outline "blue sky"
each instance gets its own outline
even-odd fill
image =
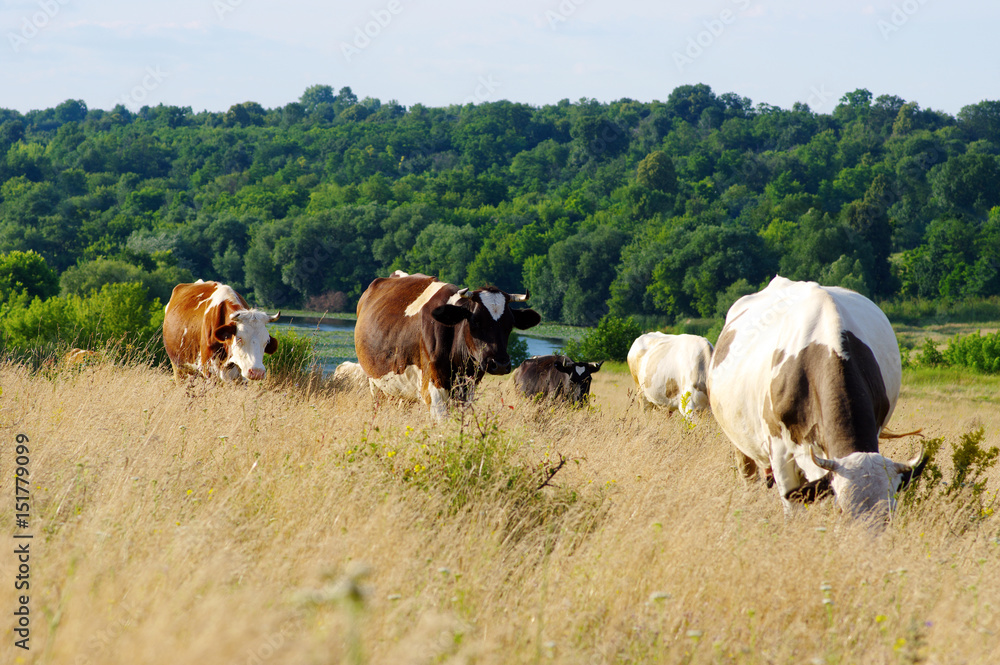
[[[272,1],[258,0],[0,0],[0,107],[26,110],[53,106],[69,98],[84,100],[90,108],[109,108],[122,101],[132,108],[160,103],[219,111],[242,101],[256,101],[269,108],[295,101],[309,85],[351,86],[357,96],[433,106],[504,99],[540,105],[568,98],[664,100],[677,85],[706,82],[717,94],[732,92],[785,108],[800,100],[820,112],[830,112],[844,92],[866,87],[875,95],[890,94],[953,114],[965,105],[1000,97],[1000,42],[995,35],[1000,19],[1000,3],[969,0],[712,0],[701,2],[610,0],[439,0]]]

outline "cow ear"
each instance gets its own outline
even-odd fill
[[[278,341],[274,336],[269,336],[269,339],[267,343],[264,348],[264,354],[271,354],[275,353],[278,347]]]
[[[599,361],[601,362],[593,363],[589,363],[591,373],[595,373],[600,370],[601,366],[603,365],[604,361]]]
[[[231,324],[226,324],[217,328],[214,334],[216,340],[221,342],[229,339],[235,335],[237,331],[237,327],[236,324],[230,323]]]
[[[519,329],[527,329],[535,326],[539,324],[541,320],[540,314],[531,309],[517,310],[511,309],[514,319],[514,326]]]
[[[431,315],[434,320],[446,326],[454,326],[460,324],[462,321],[471,319],[472,313],[468,309],[454,305],[443,305],[433,309]]]
[[[804,504],[811,503],[826,497],[832,493],[829,475],[826,475],[814,481],[808,482],[797,488],[789,491],[785,496],[785,499],[793,503],[800,503]]]
[[[553,366],[557,370],[561,372],[569,374],[574,372],[575,367],[575,363],[571,362],[555,362]]]

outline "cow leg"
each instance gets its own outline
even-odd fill
[[[430,408],[431,414],[435,421],[442,422],[447,417],[447,408],[449,391],[432,385],[428,387],[428,397],[427,402]]]
[[[189,370],[177,364],[172,362],[173,377],[176,385],[184,385],[186,379],[191,373]]]
[[[796,463],[793,455],[789,454],[778,458],[771,457],[771,468],[773,475],[773,481],[783,502],[786,519],[800,506],[786,498],[787,494],[804,484],[805,479]]]
[[[734,449],[737,465],[744,479],[751,482],[755,481],[757,478],[757,465],[755,461],[738,449]]]

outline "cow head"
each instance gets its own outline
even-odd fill
[[[570,388],[566,397],[572,402],[580,402],[590,391],[592,375],[598,371],[602,365],[603,361],[595,363],[577,363],[566,358],[561,362],[555,362],[554,368],[568,376]]]
[[[469,293],[467,288],[460,290],[449,299],[447,304],[434,308],[431,313],[432,318],[439,323],[448,326],[457,326],[464,322],[468,324],[465,351],[476,366],[489,373],[500,375],[510,373],[511,361],[507,348],[508,339],[513,328],[526,329],[537,325],[541,319],[538,313],[530,309],[511,309],[510,303],[527,301],[528,294],[508,294],[495,287],[486,287]]]
[[[277,350],[278,341],[268,333],[265,323],[277,321],[280,312],[272,316],[260,310],[252,309],[233,312],[230,316],[230,321],[215,330],[215,340],[228,349],[228,354],[222,368],[223,378],[236,379],[237,371],[247,380],[260,380],[265,378],[266,370],[263,364],[264,354],[272,354]]]
[[[877,453],[855,452],[841,458],[826,458],[817,455],[815,449],[810,449],[813,463],[828,472],[827,481],[838,505],[844,512],[853,517],[888,518],[897,503],[894,495],[922,473],[928,459],[924,451],[908,463],[896,462]]]

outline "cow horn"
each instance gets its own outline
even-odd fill
[[[925,446],[922,446],[919,454],[912,460],[908,463],[895,463],[895,467],[897,471],[901,476],[900,490],[905,489],[912,481],[920,476],[924,470],[930,458]]]
[[[467,294],[469,290],[468,286],[459,290],[456,294],[457,295],[462,298],[468,298]]]
[[[816,451],[814,446],[810,446],[810,453],[813,463],[825,470],[832,472],[838,472],[840,467],[839,463],[834,459],[829,459],[816,455]]]
[[[274,322],[278,320],[281,314],[280,309],[278,312],[273,315],[269,317],[269,322]]]
[[[523,302],[527,301],[530,297],[530,291],[528,291],[524,294],[510,294],[510,302]]]

